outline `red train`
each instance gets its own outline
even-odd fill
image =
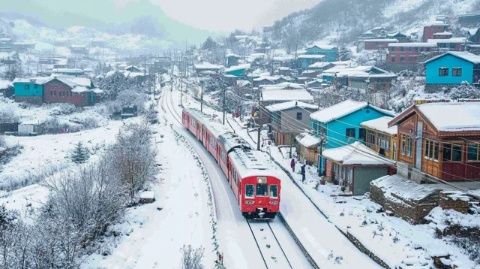
[[[182,113],[182,122],[185,128],[189,130],[203,145],[215,159],[226,176],[236,198],[240,209],[243,215],[248,218],[274,218],[279,209],[280,204],[281,184],[278,167],[274,165],[266,153],[251,148],[248,143],[237,135],[229,131],[222,125],[199,111],[191,109],[184,109]]]

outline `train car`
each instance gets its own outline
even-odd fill
[[[281,184],[278,167],[274,165],[270,158],[266,153],[252,149],[250,145],[243,139],[206,115],[196,110],[188,109],[184,109],[182,115],[182,122],[185,128],[191,132],[203,145],[214,158],[225,175],[235,196],[240,209],[243,215],[248,218],[274,218],[279,209],[280,203]]]

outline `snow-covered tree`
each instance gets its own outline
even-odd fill
[[[78,142],[75,147],[72,153],[71,152],[71,157],[70,157],[73,162],[79,164],[85,163],[88,159],[90,154],[88,148],[85,147],[82,143],[83,142]]]
[[[204,254],[204,249],[202,248],[198,248],[194,249],[191,245],[184,245],[182,249],[182,269],[201,269],[203,268],[202,261]]]

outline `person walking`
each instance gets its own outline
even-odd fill
[[[292,158],[290,164],[292,171],[293,172],[295,172],[295,167],[296,163],[294,158]]]
[[[305,175],[306,171],[305,172],[306,168],[306,164],[304,162],[301,167],[302,183],[305,181],[306,177]]]

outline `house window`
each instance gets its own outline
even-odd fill
[[[425,139],[425,146],[424,155],[425,159],[428,159],[438,161],[439,151],[439,143],[427,139],[426,141]]]
[[[462,68],[452,68],[452,75],[456,77],[461,77],[462,75]]]
[[[365,141],[366,135],[366,129],[362,128],[360,128],[359,131],[359,139],[363,140],[364,141]]]
[[[468,145],[467,160],[470,161],[480,161],[480,144],[478,143],[469,143]]]
[[[445,143],[444,145],[443,143],[443,161],[447,161],[446,162],[450,161],[457,162],[461,162],[462,160],[462,145],[456,144]]]
[[[298,120],[302,120],[303,116],[302,112],[297,112],[296,115],[296,119]]]
[[[401,138],[401,154],[405,156],[412,157],[412,139],[407,135],[402,135]]]
[[[375,133],[371,131],[367,131],[366,137],[366,141],[367,145],[375,145],[375,139],[376,141]]]
[[[395,57],[391,57],[391,62],[395,62]]]
[[[386,151],[388,151],[390,146],[389,137],[385,136],[387,135],[379,134],[378,139],[378,146]]]
[[[354,128],[347,128],[346,131],[346,136],[349,137],[355,138],[356,136],[356,129]]]
[[[440,67],[442,68],[439,68],[439,76],[448,76],[449,70],[448,72],[448,68],[444,67]]]

